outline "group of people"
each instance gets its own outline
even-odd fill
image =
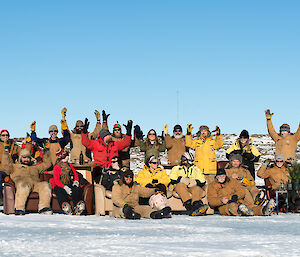
[[[158,219],[171,217],[171,208],[168,202],[168,195],[175,193],[179,196],[188,214],[192,216],[211,214],[217,211],[222,215],[246,216],[261,215],[270,215],[276,205],[273,198],[268,199],[264,190],[259,190],[255,184],[255,164],[259,159],[261,154],[255,146],[247,130],[243,130],[232,146],[227,149],[226,156],[230,162],[224,167],[218,165],[215,151],[223,147],[222,135],[219,126],[213,132],[206,126],[201,126],[196,134],[192,135],[193,125],[188,123],[185,136],[180,125],[174,126],[172,136],[169,132],[168,125],[164,125],[162,137],[159,137],[154,129],[149,130],[145,138],[141,128],[130,120],[124,125],[126,132],[122,134],[122,126],[117,122],[110,133],[107,121],[109,114],[102,110],[102,123],[99,111],[94,111],[97,122],[93,132],[89,132],[89,120],[77,121],[73,130],[69,130],[66,118],[67,109],[63,107],[61,123],[62,138],[58,138],[58,127],[54,125],[49,126],[49,138],[39,138],[36,133],[36,121],[30,125],[31,134],[27,134],[26,141],[21,147],[11,139],[8,131],[4,129],[0,131],[0,174],[1,198],[4,177],[9,176],[16,186],[15,207],[15,215],[25,215],[26,200],[31,192],[39,192],[39,213],[52,214],[50,205],[52,192],[55,193],[62,211],[66,214],[81,215],[86,208],[82,193],[82,187],[86,182],[80,173],[76,171],[73,164],[92,164],[98,172],[93,174],[96,214],[105,215],[105,198],[108,193],[113,201],[113,217],[132,219],[149,218]],[[279,134],[275,132],[271,121],[272,115],[269,109],[265,111],[268,131],[276,146],[275,160],[266,160],[257,172],[257,176],[269,180],[272,190],[278,190],[290,182],[288,168],[294,166],[297,143],[300,139],[300,126],[293,135],[288,124],[281,125]],[[145,155],[144,168],[135,175],[130,168],[130,147],[138,147]],[[168,155],[168,165],[171,169],[169,175],[160,163],[160,153],[166,151]],[[54,175],[49,182],[39,180],[39,176],[43,171]],[[300,207],[299,196],[294,199],[294,210]],[[70,143],[70,151],[65,147]],[[69,204],[72,198],[73,205]]]

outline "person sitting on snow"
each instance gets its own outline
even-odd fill
[[[194,159],[192,153],[185,152],[181,157],[181,165],[173,167],[170,173],[171,184],[175,186],[174,190],[180,197],[182,201],[184,206],[187,210],[190,216],[206,215],[205,214],[209,206],[203,204],[202,199],[206,196],[205,191],[203,188],[206,183],[205,177],[200,169],[194,165]]]
[[[148,198],[156,193],[155,192],[160,189],[142,187],[133,180],[134,175],[131,170],[126,170],[122,179],[116,181],[112,189],[113,213],[114,217],[119,218],[133,219],[148,218],[157,219],[168,218],[170,217],[171,207],[167,206],[160,210],[157,210],[145,205],[139,205],[139,197]]]
[[[292,163],[295,158],[295,155],[298,141],[300,140],[300,123],[297,130],[294,134],[290,132],[290,126],[287,124],[282,124],[280,127],[280,132],[281,133],[277,134],[273,126],[271,119],[274,114],[275,113],[271,113],[269,109],[265,111],[265,113],[267,122],[267,126],[268,132],[270,136],[274,141],[276,146],[276,155],[280,154],[284,154],[283,155],[286,161],[286,163]]]
[[[236,216],[270,215],[275,207],[275,203],[274,199],[270,200],[264,207],[252,204],[251,205],[244,200],[245,196],[245,190],[237,180],[232,178],[227,177],[226,173],[224,169],[218,169],[215,179],[208,187],[208,199],[209,205],[213,208],[217,208],[221,215]]]

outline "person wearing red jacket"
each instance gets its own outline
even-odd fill
[[[106,168],[110,167],[111,163],[111,159],[116,156],[119,156],[119,151],[131,145],[131,139],[132,121],[127,124],[126,128],[127,132],[123,140],[113,142],[112,137],[109,131],[104,129],[101,130],[97,139],[98,140],[92,140],[88,138],[88,128],[89,124],[88,119],[85,119],[85,123],[82,132],[82,144],[93,153],[94,161],[94,165],[102,168]]]
[[[56,154],[57,160],[55,165],[53,169],[53,178],[49,181],[52,186],[54,192],[61,207],[65,214],[72,215],[72,214],[79,215],[85,210],[85,204],[83,200],[83,192],[80,186],[79,182],[79,178],[78,174],[72,164],[68,163],[69,157],[69,152],[61,148]],[[74,206],[74,212],[73,212],[69,199],[71,195]]]

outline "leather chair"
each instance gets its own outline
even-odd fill
[[[14,182],[10,179],[4,183],[4,195],[3,199],[4,213],[8,215],[10,214],[14,214],[15,202],[15,191],[16,191]],[[93,197],[94,194],[93,185],[89,184],[83,186],[83,198],[85,202],[86,206],[86,214],[90,215],[94,214]],[[28,212],[38,212],[39,195],[35,192],[31,192],[29,196],[27,201],[25,210]],[[53,192],[51,204],[51,207],[54,212],[60,212],[62,211],[60,207],[55,194]],[[41,181],[47,181],[47,183],[51,177],[52,179],[52,174],[40,174]],[[73,203],[70,196],[70,202],[73,208]]]

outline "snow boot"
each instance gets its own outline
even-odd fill
[[[262,211],[263,215],[268,216],[272,213],[274,209],[276,204],[275,205],[275,200],[273,199],[271,199],[266,205],[263,209]]]
[[[249,207],[244,204],[240,204],[238,207],[238,211],[243,215],[241,216],[254,216],[254,212],[253,211],[249,209]]]
[[[193,204],[193,209],[190,213],[189,215],[192,216],[201,216],[206,215],[206,211],[208,210],[208,205],[205,204],[205,206],[201,200],[197,201],[196,200]]]
[[[65,214],[68,215],[72,215],[73,214],[72,209],[70,204],[66,202],[65,201],[62,205],[62,209]]]
[[[265,196],[266,196],[265,191],[261,190],[260,190],[255,199],[254,204],[259,206],[263,206],[264,205],[266,201]]]
[[[183,205],[189,213],[193,211],[192,199],[191,199],[187,200],[187,201],[183,203]]]
[[[25,211],[23,210],[15,210],[14,213],[16,215],[25,215]]]
[[[152,219],[156,219],[171,218],[171,209],[170,207],[166,207],[161,210],[152,212],[150,215],[150,216]]]
[[[124,208],[123,207],[123,212],[126,219],[137,220],[135,219],[140,219],[141,217],[142,216],[138,213],[134,212],[132,208],[128,206]]]
[[[39,210],[39,214],[52,215],[53,213],[52,209],[47,207],[44,207],[46,208],[41,208],[43,209]]]
[[[84,210],[85,210],[85,203],[83,201],[79,201],[76,206],[74,210],[74,215],[81,215]]]

